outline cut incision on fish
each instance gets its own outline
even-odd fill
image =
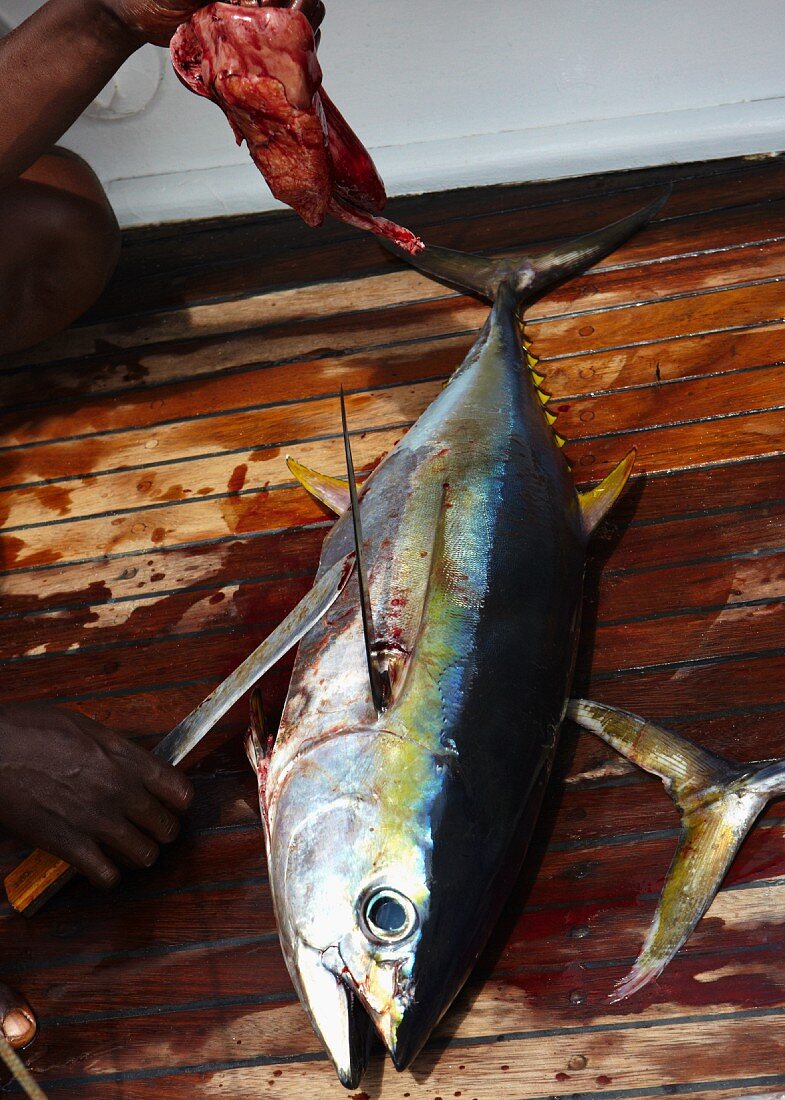
[[[303,13],[286,8],[237,6],[229,3],[214,3],[200,9],[175,34],[171,43],[172,64],[179,78],[190,90],[219,104],[228,119],[239,145],[244,139],[251,155],[275,197],[293,208],[310,227],[320,226],[327,213],[347,223],[389,238],[408,252],[415,253],[424,246],[412,232],[380,216],[386,201],[385,188],[367,151],[323,89],[313,29]]]

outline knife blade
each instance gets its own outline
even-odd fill
[[[154,754],[174,765],[179,764],[196,746],[230,708],[282,657],[303,637],[330,608],[343,590],[354,568],[356,554],[352,551],[325,572],[292,611],[246,659],[164,738],[152,750]],[[4,878],[4,884],[9,902],[20,914],[32,915],[77,873],[65,860],[36,849]]]

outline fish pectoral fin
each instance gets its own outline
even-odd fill
[[[686,940],[712,902],[744,838],[769,799],[785,793],[785,761],[764,765],[739,765],[709,751],[683,737],[616,708],[584,700],[570,700],[566,716],[597,735],[641,768],[660,777],[681,815],[681,833],[677,850],[671,862],[650,930],[630,973],[618,984],[611,998],[615,1002],[635,993],[660,974]]]
[[[630,476],[636,455],[634,447],[604,479],[595,488],[578,494],[584,529],[587,535],[591,535],[601,522],[623,491]]]
[[[316,499],[336,514],[340,515],[348,509],[350,504],[350,491],[348,482],[319,472],[306,467],[291,456],[287,456],[286,462],[289,470],[299,483]]]
[[[261,692],[256,686],[251,693],[250,702],[250,724],[246,735],[245,744],[246,753],[250,763],[260,780],[266,772],[266,765],[274,745],[274,736],[270,733],[263,707]]]

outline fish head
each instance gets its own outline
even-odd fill
[[[356,1087],[365,1066],[372,1024],[400,1070],[413,1058],[453,996],[422,997],[423,950],[433,952],[433,937],[429,932],[431,836],[430,818],[423,801],[438,779],[435,757],[421,748],[379,731],[351,731],[317,744],[300,756],[277,797],[270,832],[270,872],[283,951],[297,992],[346,1087]]]

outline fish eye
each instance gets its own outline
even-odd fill
[[[361,921],[365,934],[372,940],[383,944],[398,943],[409,937],[416,928],[418,923],[417,911],[414,905],[407,897],[396,890],[389,888],[376,889],[365,898],[361,908]]]

